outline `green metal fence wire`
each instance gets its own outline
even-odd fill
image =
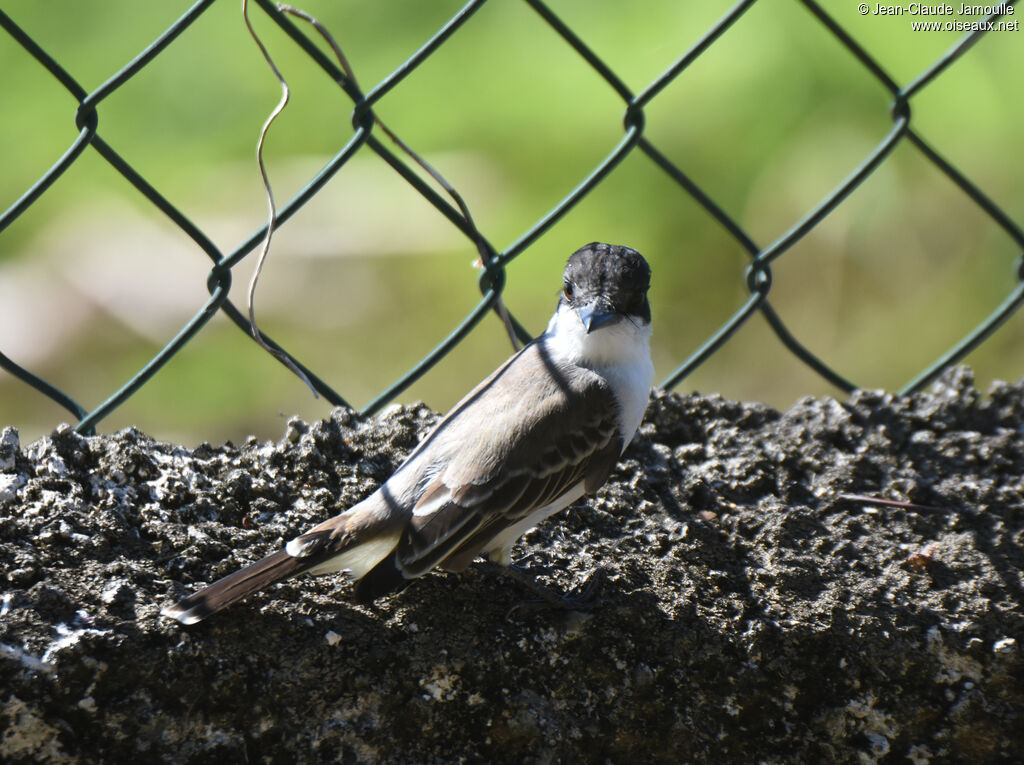
[[[764,247],[756,243],[731,216],[644,135],[645,108],[723,35],[758,0],[742,0],[656,79],[636,94],[544,1],[524,0],[621,98],[624,108],[622,139],[572,191],[503,251],[495,248],[475,224],[456,194],[452,205],[379,136],[374,108],[405,78],[451,38],[487,0],[471,0],[398,68],[365,93],[290,17],[286,10],[267,0],[253,0],[337,85],[352,105],[353,136],[298,194],[278,210],[275,225],[283,225],[360,150],[376,153],[473,243],[484,267],[479,280],[481,301],[441,343],[362,409],[365,414],[375,413],[426,373],[468,335],[487,313],[498,309],[506,281],[506,267],[595,188],[629,154],[639,150],[690,196],[748,252],[750,260],[745,279],[750,298],[699,348],[661,383],[672,389],[723,346],[756,312],[761,314],[787,349],[815,372],[843,391],[852,392],[859,386],[829,366],[795,337],[769,303],[773,263],[816,227],[885,161],[897,144],[907,142],[951,180],[1020,247],[1016,287],[983,322],[908,383],[901,392],[917,391],[982,343],[1024,303],[1024,229],[912,129],[911,102],[987,33],[983,27],[964,36],[930,68],[902,87],[815,0],[797,0],[891,95],[891,130],[844,182],[778,239]],[[108,399],[91,410],[0,352],[0,366],[76,416],[78,432],[93,433],[97,424],[141,388],[221,310],[250,337],[250,320],[228,298],[233,269],[262,243],[267,227],[256,231],[226,254],[99,136],[99,108],[102,102],[160,55],[215,2],[200,0],[121,70],[91,93],[0,9],[0,26],[78,101],[75,119],[79,134],[60,159],[0,217],[0,234],[34,203],[91,147],[210,257],[214,264],[207,277],[208,299],[175,337]],[[264,342],[305,374],[313,388],[333,405],[348,405],[344,398],[306,366],[264,334]],[[985,21],[996,22],[1016,0],[997,7]],[[530,335],[514,317],[509,318],[516,334],[525,341]]]

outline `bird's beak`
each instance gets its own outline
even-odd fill
[[[620,316],[616,312],[609,310],[597,301],[593,301],[576,309],[576,311],[588,334],[597,329],[616,320]]]

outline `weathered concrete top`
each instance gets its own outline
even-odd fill
[[[1015,761],[1024,743],[1024,383],[995,386],[985,399],[974,390],[969,372],[957,369],[930,393],[904,398],[865,392],[846,402],[804,399],[786,413],[711,396],[657,395],[637,439],[600,495],[546,522],[519,547],[520,562],[563,591],[578,587],[603,566],[602,606],[587,615],[515,607],[531,594],[482,572],[429,575],[373,610],[351,605],[341,577],[294,579],[187,630],[157,616],[160,607],[204,582],[228,573],[363,496],[387,477],[436,417],[425,407],[394,408],[379,420],[361,421],[345,410],[313,426],[292,420],[281,442],[189,449],[155,442],[135,430],[85,439],[66,428],[23,448],[11,428],[0,439],[0,761],[144,761],[637,762]],[[851,493],[907,501],[929,508],[877,505],[842,497]]]

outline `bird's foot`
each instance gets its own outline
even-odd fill
[[[490,562],[481,562],[476,564],[481,570],[497,574],[504,578],[513,580],[536,596],[536,599],[520,601],[511,608],[509,614],[519,611],[552,608],[565,611],[591,611],[599,607],[603,601],[599,594],[605,578],[604,568],[598,567],[590,574],[582,586],[563,594],[552,589],[539,582],[528,570],[515,566],[504,566]]]

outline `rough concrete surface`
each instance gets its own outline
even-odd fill
[[[564,592],[583,586],[598,567],[602,603],[589,613],[533,608],[528,591],[488,572],[433,573],[372,609],[349,604],[342,577],[293,579],[188,629],[158,617],[169,601],[276,548],[293,535],[358,500],[389,475],[437,417],[423,406],[394,408],[379,420],[362,421],[346,410],[312,426],[293,419],[280,442],[186,448],[154,441],[136,430],[85,439],[66,427],[26,447],[9,427],[0,438],[0,760],[7,762],[803,762],[1013,762],[1024,748],[1024,381],[978,394],[968,370],[959,368],[928,393],[907,397],[861,392],[847,401],[804,399],[786,412],[711,396],[658,394],[639,435],[602,492],[530,532],[518,549],[521,563]],[[842,496],[853,494],[915,503],[918,507],[875,504]]]

